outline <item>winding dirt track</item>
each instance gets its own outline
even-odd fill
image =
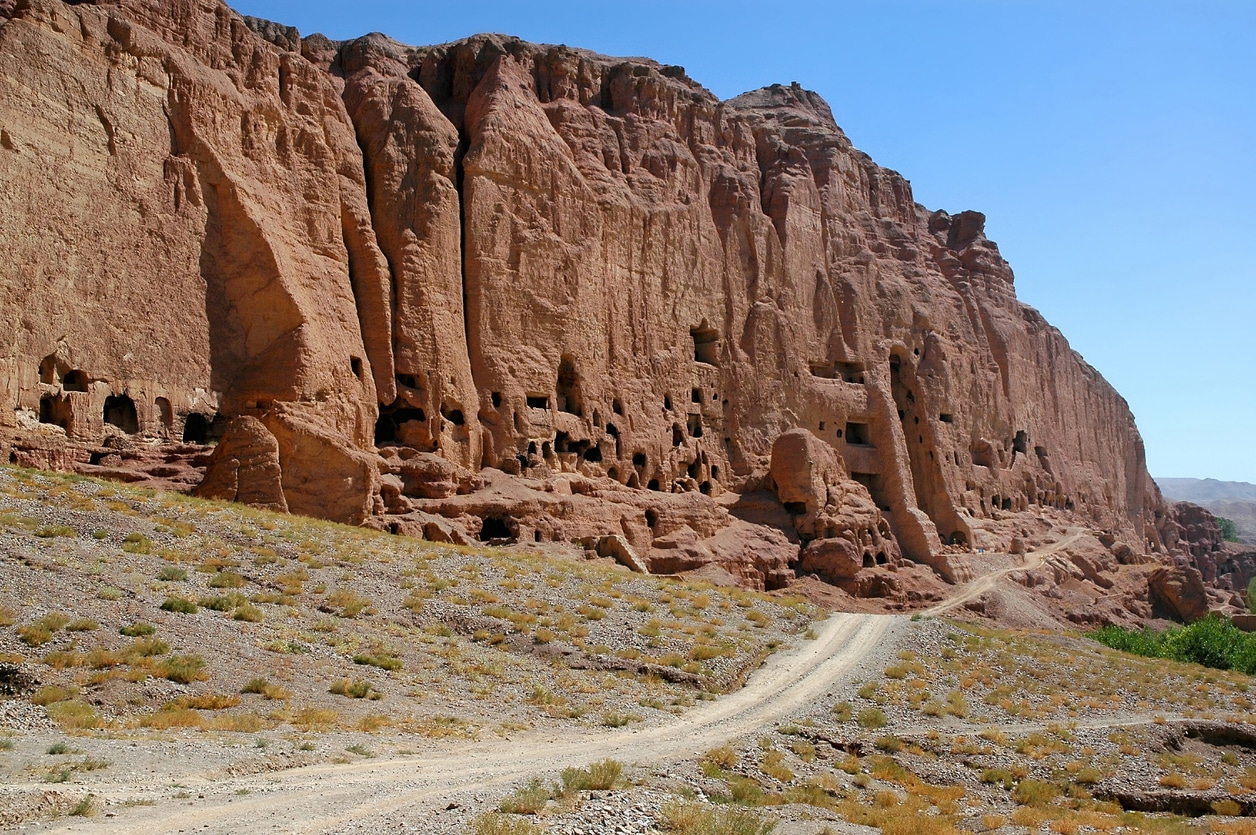
[[[533,732],[513,739],[448,744],[438,751],[410,758],[321,765],[237,778],[206,777],[201,785],[189,785],[189,790],[204,792],[198,799],[129,809],[115,819],[87,824],[58,822],[49,830],[154,835],[158,833],[271,831],[313,833],[359,830],[364,820],[387,820],[391,812],[405,817],[427,808],[432,814],[450,802],[462,802],[481,791],[609,757],[643,766],[680,759],[763,729],[823,696],[844,675],[861,664],[885,638],[899,616],[836,613],[816,627],[817,638],[776,654],[751,676],[743,689],[692,709],[675,720],[654,728],[569,734],[550,739]],[[1027,554],[1023,564],[988,574],[957,590],[952,597],[924,613],[930,615],[943,614],[987,592],[1009,572],[1040,566],[1046,556],[1076,541],[1084,532],[1075,528],[1059,541]],[[121,802],[134,795],[134,787],[100,787],[99,794]]]
[[[986,574],[960,588],[946,600],[921,613],[932,617],[943,614],[979,597],[989,591],[1003,578],[1012,572],[1033,569],[1042,565],[1046,557],[1055,552],[1072,544],[1086,534],[1085,529],[1075,528],[1069,530],[1065,537],[1051,544],[1027,553],[1022,564]]]
[[[835,614],[816,626],[817,639],[776,655],[752,675],[743,689],[692,709],[668,724],[653,728],[572,735],[547,740],[534,735],[508,740],[458,744],[432,755],[389,761],[367,760],[346,764],[311,766],[280,773],[206,782],[207,797],[190,802],[127,810],[114,820],[86,825],[92,832],[134,834],[185,831],[234,831],[335,832],[390,811],[435,806],[492,787],[610,757],[637,764],[651,764],[681,758],[766,727],[824,695],[837,679],[860,663],[885,636],[897,617],[862,614]],[[80,831],[84,824],[64,824],[49,831]]]

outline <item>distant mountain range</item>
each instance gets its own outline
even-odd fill
[[[1256,543],[1256,484],[1208,479],[1182,478],[1157,478],[1156,481],[1165,497],[1171,501],[1190,501],[1205,507],[1215,515],[1231,519],[1235,523],[1241,541],[1245,543]]]
[[[1173,501],[1188,501],[1199,503],[1218,501],[1239,501],[1256,502],[1256,484],[1244,482],[1222,481],[1216,479],[1176,478],[1155,478],[1165,497]]]

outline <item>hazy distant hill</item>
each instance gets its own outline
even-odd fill
[[[1256,483],[1221,481],[1214,479],[1176,478],[1155,478],[1166,498],[1172,501],[1189,501],[1201,504],[1208,502],[1227,500],[1234,501],[1256,502]]]
[[[1235,522],[1242,542],[1256,543],[1256,485],[1244,482],[1230,482],[1213,479],[1173,478],[1156,478],[1165,498],[1171,501],[1189,501],[1202,505],[1216,515],[1228,518]]]

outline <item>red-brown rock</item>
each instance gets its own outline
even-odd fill
[[[893,568],[904,557],[959,581],[958,552],[1009,549],[1029,518],[1052,515],[1107,532],[1139,553],[1187,549],[1181,536],[1165,542],[1165,504],[1145,468],[1142,444],[1124,400],[1013,290],[1013,276],[976,212],[931,212],[913,201],[909,182],[853,148],[821,98],[796,86],[774,85],[722,102],[677,68],[489,35],[418,49],[375,35],[342,43],[238,15],[216,0],[0,1],[0,317],[14,326],[0,357],[0,431],[14,461],[131,472],[90,461],[119,432],[155,450],[240,436],[238,448],[210,457],[206,491],[259,498],[292,511],[392,530],[499,541],[621,536],[654,571],[720,567],[746,585],[778,587],[793,577],[791,562],[872,593],[896,593]],[[261,423],[277,445],[279,476],[255,429],[224,429],[243,416]],[[792,518],[761,504],[769,474],[782,501],[803,506]]]
[[[1163,565],[1152,569],[1148,576],[1148,584],[1153,610],[1157,615],[1188,623],[1195,621],[1208,613],[1208,600],[1202,576],[1197,569],[1178,565]]]
[[[286,512],[288,508],[283,488],[279,443],[262,422],[248,415],[230,419],[223,428],[221,438],[210,457],[207,476],[192,493],[203,498],[242,502],[252,506]]]

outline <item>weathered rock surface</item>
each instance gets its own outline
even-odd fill
[[[1162,539],[1166,513],[1126,403],[1037,312],[1016,301],[1012,273],[975,212],[931,212],[913,202],[909,182],[854,149],[816,94],[779,84],[721,102],[676,67],[491,36],[420,49],[376,35],[341,43],[237,15],[215,0],[20,0],[0,7],[0,312],[14,332],[0,355],[0,442],[13,462],[83,469],[108,436],[125,435],[156,448],[218,441],[229,448],[210,457],[205,490],[313,515],[458,541],[621,537],[653,572],[721,567],[745,584],[775,588],[811,571],[864,593],[904,594],[892,571],[903,559],[927,564],[948,580],[963,579],[952,554],[1009,549],[1029,518],[1055,511],[1127,544],[1133,556],[1187,546]],[[781,501],[806,510],[789,515],[763,489],[770,481]]]
[[[1159,616],[1192,623],[1208,613],[1208,600],[1201,573],[1195,568],[1178,565],[1166,565],[1154,568],[1148,576],[1148,581],[1153,609]]]
[[[283,491],[278,441],[261,421],[248,415],[229,419],[222,428],[221,437],[208,462],[208,475],[192,493],[203,498],[233,501],[282,512],[289,510]]]

